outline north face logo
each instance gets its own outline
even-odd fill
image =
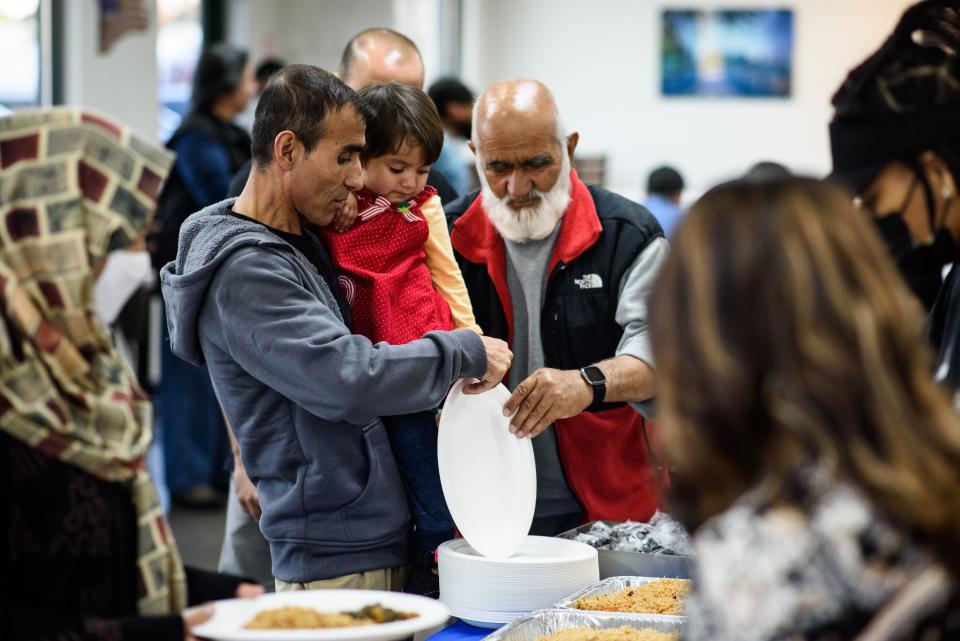
[[[598,289],[603,287],[603,281],[599,274],[586,274],[581,277],[574,279],[574,283],[581,289]]]

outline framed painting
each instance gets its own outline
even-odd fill
[[[664,96],[754,97],[785,98],[791,96],[794,17],[791,9],[676,10],[662,11],[661,70],[661,91]]]

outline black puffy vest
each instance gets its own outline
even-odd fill
[[[577,369],[614,356],[623,331],[615,320],[621,282],[624,275],[651,241],[663,236],[662,229],[652,214],[641,205],[599,187],[588,186],[603,230],[596,243],[569,264],[558,262],[549,277],[541,320],[541,334],[546,366],[559,369]],[[477,322],[487,335],[505,340],[510,340],[504,309],[486,264],[469,262],[457,251],[456,256],[469,294]],[[446,208],[448,223],[452,226],[477,198],[476,192],[456,201]],[[622,404],[606,404],[606,410]]]

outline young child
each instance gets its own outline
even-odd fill
[[[361,155],[364,174],[364,189],[357,193],[357,224],[348,231],[325,230],[324,237],[332,260],[341,273],[340,284],[352,309],[353,331],[367,336],[371,341],[401,344],[421,338],[430,331],[467,328],[482,333],[475,321],[466,288],[454,257],[443,210],[435,190],[425,184],[431,164],[438,158],[443,141],[442,126],[434,104],[423,91],[410,86],[393,82],[367,87],[359,93],[375,113],[366,124],[366,145]],[[407,586],[408,591],[432,592],[435,578],[421,576],[433,566],[433,553],[439,544],[453,537],[454,525],[441,490],[437,460],[437,425],[434,411],[383,418],[406,490],[415,527],[415,541],[418,552]]]

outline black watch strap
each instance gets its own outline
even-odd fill
[[[601,369],[592,365],[580,369],[581,376],[584,380],[591,388],[593,392],[593,401],[586,411],[597,411],[604,402],[606,394],[606,379]]]

